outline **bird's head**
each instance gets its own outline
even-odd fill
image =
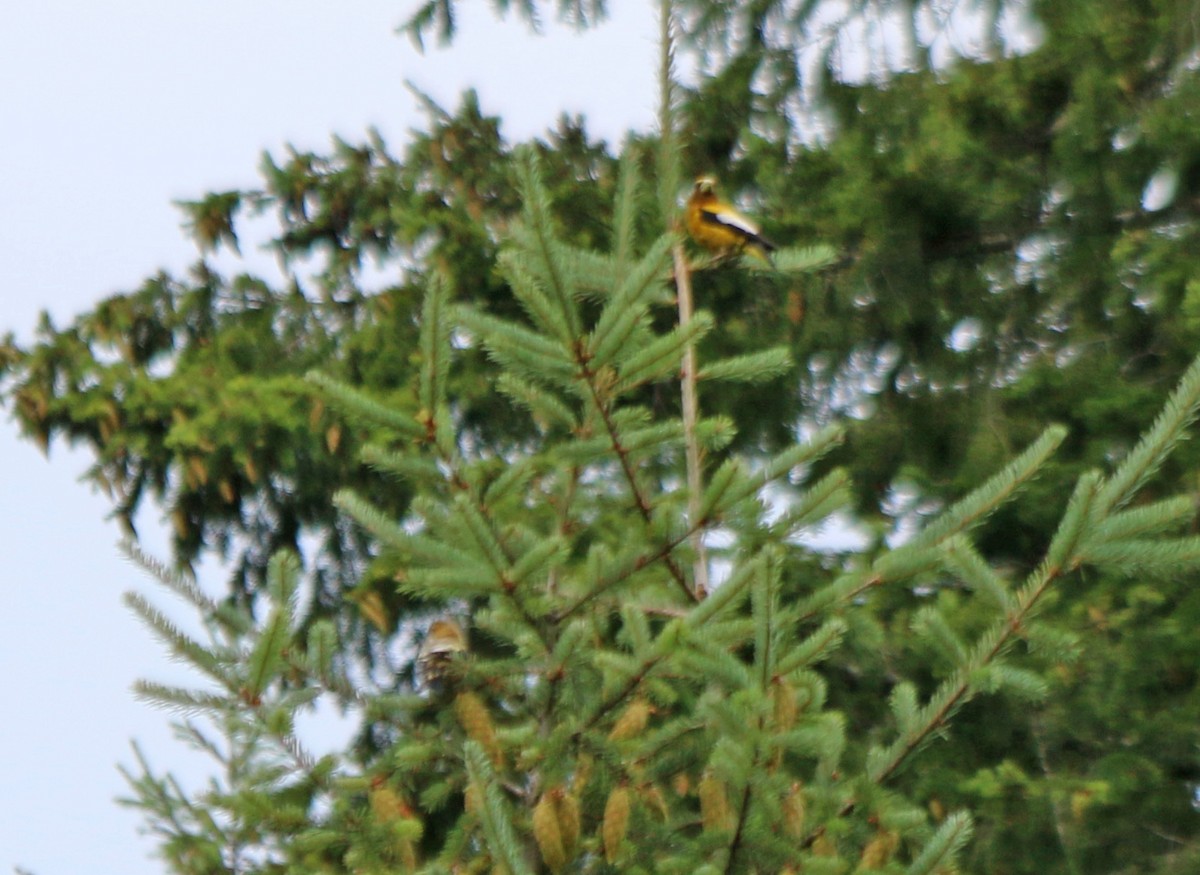
[[[695,194],[710,195],[715,195],[716,179],[711,176],[702,176],[696,179],[693,190]]]

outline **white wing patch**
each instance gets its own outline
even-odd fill
[[[748,237],[757,238],[760,233],[759,227],[738,213],[727,210],[716,210],[702,209],[702,214],[707,221],[726,226]]]

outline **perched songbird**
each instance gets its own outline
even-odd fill
[[[431,624],[417,653],[417,666],[422,680],[427,686],[436,687],[445,679],[454,660],[458,658],[467,651],[466,637],[461,627],[452,619],[438,619]]]
[[[685,220],[688,232],[695,241],[705,248],[719,254],[725,255],[748,252],[768,262],[768,253],[778,248],[774,244],[762,236],[757,225],[717,198],[715,191],[715,178],[705,176],[697,179],[686,206]]]

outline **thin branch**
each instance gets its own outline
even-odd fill
[[[621,438],[616,422],[612,419],[611,410],[597,382],[597,374],[582,357],[580,352],[579,366],[581,375],[587,383],[592,401],[600,415],[613,450],[619,460],[622,471],[631,489],[635,504],[644,521],[649,525],[652,521],[652,504],[650,498],[643,490],[640,484],[628,450]],[[662,557],[670,574],[690,601],[697,601],[697,596],[689,586],[683,571],[673,557],[668,553]]]
[[[1068,813],[1062,799],[1055,794],[1051,794],[1050,807],[1060,847],[1070,875],[1079,875],[1079,869],[1075,859],[1074,844],[1071,840],[1068,822]],[[1041,721],[1036,713],[1031,716],[1029,723],[1041,772],[1052,783],[1055,777],[1050,761]]]
[[[977,645],[973,658],[942,685],[925,708],[926,716],[921,725],[910,730],[895,742],[881,761],[870,768],[866,777],[873,784],[880,785],[887,781],[912,754],[932,735],[944,726],[955,709],[970,699],[975,679],[980,671],[994,661],[1013,638],[1020,634],[1037,605],[1052,583],[1062,577],[1066,570],[1062,565],[1043,563],[1033,574],[1029,583],[1023,589],[1015,607],[1006,613],[1002,621]],[[838,818],[847,817],[857,808],[857,800],[851,797],[844,802],[838,811]],[[810,832],[800,846],[808,849],[825,831],[825,824]]]
[[[692,591],[697,598],[705,598],[709,589],[708,564],[703,532],[699,526],[703,488],[700,451],[697,426],[699,417],[696,384],[698,366],[694,344],[688,343],[684,351],[681,370],[682,412],[684,432],[688,496],[687,505],[688,518],[694,532],[692,540],[695,553]],[[677,241],[672,248],[680,325],[686,329],[693,317],[693,297],[687,263],[682,244]]]
[[[661,150],[659,160],[660,202],[668,231],[677,235],[672,248],[674,278],[681,330],[686,331],[694,316],[693,298],[688,265],[676,224],[679,159],[676,140],[674,50],[672,7],[670,0],[660,0],[660,67],[659,76],[660,96],[659,119]],[[696,384],[698,368],[694,344],[687,343],[681,366],[682,415],[684,430],[688,521],[694,531],[692,542],[695,555],[692,586],[686,588],[694,600],[704,599],[709,589],[708,562],[702,531],[696,527],[700,520],[702,495],[701,456],[697,431],[699,417]]]

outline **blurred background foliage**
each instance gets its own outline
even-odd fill
[[[853,525],[871,551],[981,480],[1052,421],[1067,424],[1071,438],[1044,475],[989,528],[981,544],[992,561],[1023,570],[1040,553],[1076,476],[1127,451],[1200,345],[1200,59],[1194,2],[1049,0],[961,3],[873,0],[726,3],[680,0],[677,33],[696,70],[681,99],[685,170],[717,174],[726,193],[763,221],[765,234],[788,247],[826,242],[841,254],[833,268],[804,279],[721,267],[696,274],[697,298],[721,326],[700,356],[744,352],[786,342],[800,366],[795,379],[739,393],[704,393],[703,409],[737,417],[741,452],[767,452],[811,425],[846,419],[852,439],[829,461],[853,472],[857,503]],[[416,314],[427,275],[444,271],[457,298],[505,316],[517,310],[496,269],[497,245],[515,211],[514,148],[471,91],[452,109],[424,99],[428,123],[397,151],[371,132],[319,154],[294,150],[263,156],[258,188],[203,194],[181,205],[199,254],[186,276],[155,275],[61,327],[44,318],[31,345],[0,344],[1,392],[24,434],[45,448],[58,439],[89,448],[95,460],[86,477],[112,497],[114,513],[132,529],[147,502],[166,511],[179,563],[219,554],[231,570],[227,597],[252,604],[276,548],[299,548],[315,592],[311,620],[329,616],[366,661],[423,609],[395,592],[393,569],[331,507],[332,492],[348,486],[400,517],[410,496],[402,482],[385,481],[357,462],[372,427],[333,419],[300,377],[315,367],[397,409],[416,411]],[[980,873],[1194,872],[1200,863],[1199,593],[1191,580],[1116,581],[1094,576],[1049,609],[1050,618],[1078,642],[1072,653],[1029,653],[1054,690],[1046,710],[989,698],[966,709],[948,742],[903,778],[931,806],[968,805],[981,816],[966,868]],[[618,159],[630,152],[652,171],[653,133],[635,133],[619,146],[591,138],[584,118],[564,118],[535,143],[564,238],[581,247],[606,247]],[[920,592],[882,593],[832,696],[847,714],[883,708],[893,664],[916,659],[908,624],[924,599],[954,602],[955,591],[934,581]],[[493,389],[491,363],[469,349],[457,359],[450,393],[469,432],[499,450],[522,443],[524,422]],[[211,253],[264,242],[243,238],[247,219],[266,215],[283,279],[215,270]],[[554,15],[585,26],[604,26],[601,2],[494,4],[532,23]],[[432,0],[409,21],[410,35],[452,39],[457,3]],[[1196,446],[1175,452],[1162,482],[1196,491]],[[646,239],[668,220],[648,201]]]

